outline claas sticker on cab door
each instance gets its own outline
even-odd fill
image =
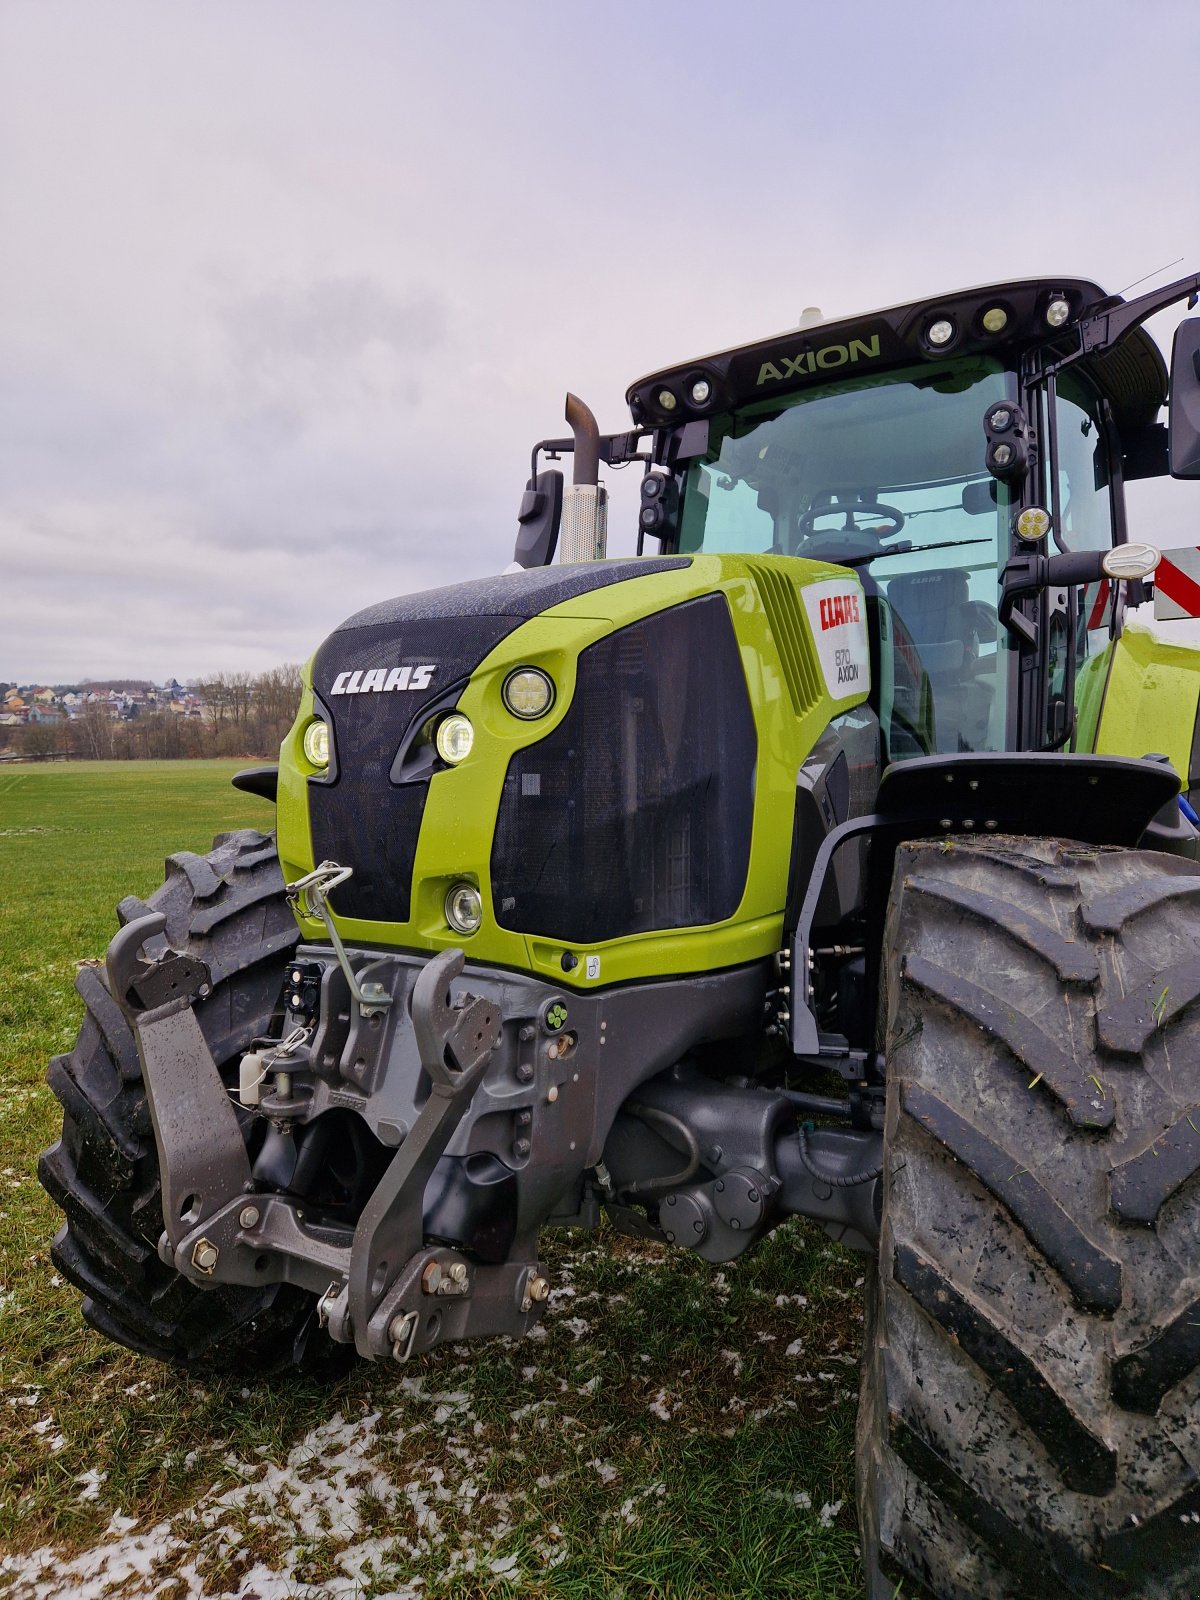
[[[831,698],[838,700],[864,695],[870,688],[870,671],[865,599],[860,586],[851,579],[832,579],[805,586],[802,591],[810,625],[827,691]]]

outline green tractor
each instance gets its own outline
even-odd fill
[[[1186,790],[1200,779],[1200,653],[1162,643],[1124,615],[1150,596],[1159,552],[1126,540],[1125,479],[1200,476],[1200,318],[1179,327],[1171,382],[1144,319],[1200,289],[1200,276],[1128,303],[1074,278],[1013,282],[823,324],[654,373],[629,388],[632,430],[602,436],[589,409],[569,396],[570,436],[538,444],[507,573],[371,605],[318,648],[278,764],[234,779],[277,803],[277,840],[244,831],[168,861],[168,881],[149,901],[125,900],[105,967],[80,974],[87,1013],[76,1048],[49,1068],[65,1124],[40,1173],[67,1218],[52,1251],[94,1327],[137,1352],[194,1366],[335,1366],[340,1353],[401,1363],[446,1341],[527,1331],[552,1288],[538,1255],[541,1229],[600,1222],[726,1263],[793,1214],[872,1258],[857,1451],[863,1553],[870,1596],[1196,1596],[1200,1571],[1200,835]],[[637,558],[605,560],[604,465],[641,471]]]

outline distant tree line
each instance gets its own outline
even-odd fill
[[[189,689],[201,703],[198,714],[186,715],[150,704],[134,702],[128,715],[115,716],[108,701],[87,702],[74,717],[13,727],[0,726],[0,746],[32,759],[168,759],[230,756],[273,759],[298,710],[301,691],[300,667],[288,664],[260,674],[220,673],[190,684]]]
[[[106,679],[100,680],[85,678],[80,681],[79,689],[91,692],[103,692],[114,691],[121,694],[149,693],[156,687],[150,680],[136,679]]]

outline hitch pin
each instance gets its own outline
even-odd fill
[[[365,1018],[387,1011],[393,999],[380,983],[370,983],[364,988],[360,987],[342,942],[333,923],[327,900],[331,891],[351,877],[354,869],[331,861],[325,861],[297,881],[286,885],[288,903],[309,919],[322,921],[333,946],[338,963],[347,981],[351,995]]]
[[[283,1065],[308,1038],[308,1030],[298,1026],[271,1054],[265,1071],[274,1071],[275,1093],[280,1100],[287,1100],[291,1097],[292,1077],[290,1070],[284,1070]]]

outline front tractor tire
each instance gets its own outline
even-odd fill
[[[314,1297],[288,1286],[199,1288],[162,1263],[156,1249],[163,1227],[158,1158],[134,1036],[108,988],[103,966],[84,965],[75,983],[87,1009],[75,1047],[49,1064],[48,1082],[63,1108],[63,1136],[40,1158],[39,1179],[67,1217],[52,1246],[52,1259],[61,1273],[83,1292],[83,1316],[97,1331],[136,1352],[192,1368],[265,1370],[283,1365],[320,1366],[333,1354],[327,1336],[315,1326]],[[206,1041],[227,1082],[235,1081],[236,1064],[254,1036],[268,1032],[282,991],[284,971],[298,938],[272,837],[246,830],[217,837],[209,855],[177,854],[168,858],[166,883],[145,902],[129,896],[117,909],[122,924],[153,910],[166,916],[165,943],[205,960],[211,970],[212,992],[194,1008]],[[155,956],[165,947],[163,937],[147,941],[146,954]]]
[[[962,1600],[1041,1600],[1052,1595],[1190,1600],[1200,1593],[1200,1004],[1200,867],[1176,857],[1042,840],[994,839],[908,844],[898,854],[885,943],[888,1071],[885,1189],[879,1271],[869,1293],[858,1445],[859,1504],[869,1595]]]

